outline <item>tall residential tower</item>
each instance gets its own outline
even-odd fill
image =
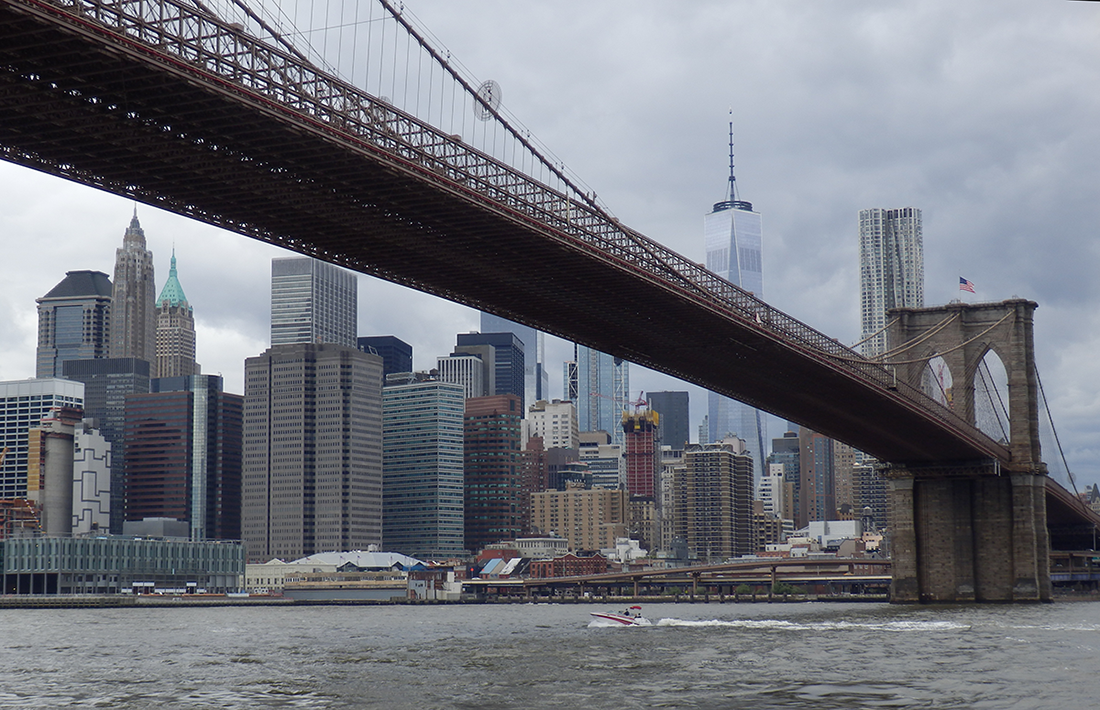
[[[860,258],[860,295],[862,334],[862,354],[869,356],[878,355],[886,350],[886,314],[889,309],[900,307],[924,307],[924,291],[922,218],[920,209],[908,207],[899,209],[886,209],[876,208],[861,210],[859,214]]]

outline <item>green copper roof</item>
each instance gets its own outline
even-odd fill
[[[186,303],[187,299],[177,276],[176,259],[173,248],[173,253],[171,259],[171,264],[168,278],[157,300],[158,306],[162,305],[167,301],[169,306],[178,306],[182,303]]]

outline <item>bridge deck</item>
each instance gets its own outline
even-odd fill
[[[148,45],[64,8],[71,3],[42,0],[0,0],[0,157],[116,193],[520,321],[756,405],[892,462],[999,461],[1011,467],[1008,450],[956,418],[883,385],[889,374],[879,368],[851,368],[835,355],[846,351],[822,335],[827,351],[786,336],[785,325],[797,322],[761,304],[754,316],[708,294],[670,266],[663,279],[654,275],[661,267],[630,260],[622,250],[599,248],[598,225],[578,227],[569,215],[547,211],[541,217],[496,185],[507,177],[493,176],[491,161],[466,173],[411,148],[403,137],[410,123],[393,111],[367,136],[349,130],[340,117],[287,92],[301,76],[286,69],[287,84],[264,93],[231,79],[242,68],[204,55]],[[619,230],[636,248],[667,260],[668,252],[628,230]],[[458,140],[438,136],[436,153],[471,154]]]

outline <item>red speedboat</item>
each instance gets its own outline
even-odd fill
[[[632,606],[623,612],[589,612],[592,617],[603,620],[626,626],[635,626],[650,625],[649,621],[641,616],[641,606]]]

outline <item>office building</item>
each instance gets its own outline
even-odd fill
[[[357,338],[357,345],[359,350],[380,356],[383,360],[384,376],[399,373],[408,373],[413,371],[413,350],[411,345],[392,335],[385,336],[366,336]]]
[[[124,463],[125,459],[124,436],[125,401],[128,395],[149,393],[151,362],[137,358],[103,358],[86,360],[71,360],[64,363],[64,378],[84,383],[84,417],[94,421],[95,425],[111,447],[111,499],[114,503],[111,508],[109,530],[115,534],[121,534],[123,530],[125,491]]]
[[[491,370],[487,395],[501,395],[514,394],[520,398],[521,412],[524,411],[527,403],[525,399],[525,368],[526,356],[523,341],[515,334],[511,332],[488,333],[487,332],[458,334],[454,355],[469,354],[481,355],[487,364],[490,360],[483,355],[485,346],[491,347],[493,353]]]
[[[784,481],[790,485],[788,505],[796,527],[805,527],[808,523],[801,501],[801,449],[798,431],[792,430],[784,433],[782,437],[772,439],[772,451],[767,460],[770,473],[775,466],[781,471]],[[787,425],[793,429],[798,429],[798,425],[791,423]]]
[[[601,487],[609,489],[625,488],[625,461],[621,446],[611,444],[611,437],[606,431],[580,433],[579,460],[587,464],[593,487]]]
[[[100,271],[68,271],[66,277],[44,296],[36,300],[38,307],[38,339],[36,369],[36,378],[62,377],[64,361],[80,359],[105,358],[109,356],[111,341],[112,286],[108,276]]]
[[[123,236],[123,246],[116,251],[111,310],[110,357],[119,358],[140,358],[156,365],[156,344],[155,285],[153,255],[146,247],[146,238],[138,220],[135,208],[133,217]]]
[[[193,310],[187,299],[178,278],[175,254],[173,249],[168,278],[156,302],[156,376],[161,378],[172,377],[186,377],[200,374],[201,369],[196,360],[196,337]]]
[[[241,512],[243,397],[223,392],[221,376],[195,375],[187,377],[160,378],[152,380],[150,393],[126,397],[125,420],[125,521],[140,521],[147,518],[170,518],[187,523],[193,540],[219,539],[238,540],[241,535]]]
[[[800,455],[800,503],[802,507],[799,518],[809,522],[838,520],[837,492],[838,484],[846,477],[851,481],[852,453],[851,447],[804,427],[800,427],[799,435]],[[847,488],[850,495],[850,483]]]
[[[271,306],[271,346],[306,343],[319,344],[334,344],[355,348],[357,344],[357,277],[353,272],[310,257],[288,257],[272,259]]]
[[[508,394],[467,399],[464,418],[465,518],[465,543],[468,550],[475,553],[490,544],[513,539],[522,534],[522,472],[520,458],[522,411],[520,396]]]
[[[886,314],[889,309],[901,307],[924,307],[923,243],[921,210],[911,207],[898,209],[868,208],[859,212],[860,266],[860,305],[862,330],[861,351],[864,355],[873,356],[883,353],[886,348]]]
[[[575,449],[579,447],[580,435],[576,407],[572,402],[555,399],[552,401],[540,400],[529,406],[525,423],[527,437],[541,437],[545,448],[562,448]]]
[[[2,455],[0,466],[0,499],[27,498],[29,459],[29,432],[40,425],[42,419],[56,409],[83,409],[85,387],[83,383],[54,378],[0,382],[0,451]]]
[[[548,388],[549,377],[545,365],[545,333],[536,329],[489,313],[481,312],[480,331],[484,333],[497,333],[510,332],[516,335],[522,342],[525,355],[524,368],[525,391],[523,400],[526,406],[538,401],[550,399]]]
[[[729,558],[754,552],[752,458],[741,440],[727,439],[722,442],[689,446],[685,451],[683,472],[673,483],[673,496],[677,510],[675,515],[677,536],[686,540],[689,548],[704,562],[720,562]]]
[[[577,407],[580,431],[605,431],[612,435],[612,444],[623,444],[621,418],[626,409],[629,397],[629,363],[623,360],[582,345],[575,345],[574,356],[576,383],[574,387],[568,381],[565,386],[567,390],[574,391],[576,396],[571,398]],[[570,369],[567,363],[567,377]]]
[[[649,409],[659,414],[660,418],[661,445],[668,446],[675,450],[683,450],[690,441],[689,430],[689,393],[685,391],[646,392],[645,395]]]
[[[483,346],[484,353],[478,354],[454,354],[437,358],[437,371],[440,380],[461,386],[466,398],[487,396],[491,390],[490,382],[493,370],[493,354],[491,346]],[[483,357],[488,359],[487,363]]]
[[[244,455],[242,533],[250,562],[263,562],[272,558],[295,559],[324,551],[365,549],[382,543],[382,359],[349,346],[305,343],[272,347],[259,356],[245,360]]]
[[[383,539],[386,550],[424,559],[445,559],[462,555],[464,551],[464,477],[463,462],[465,397],[461,386],[434,378],[411,376],[403,383],[388,382],[382,393],[383,441]]]

